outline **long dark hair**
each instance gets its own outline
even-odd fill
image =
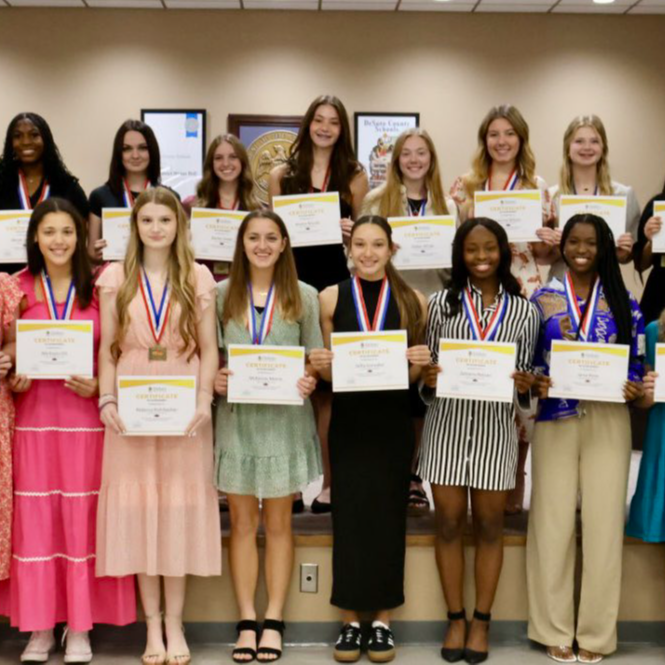
[[[256,210],[246,216],[239,227],[233,259],[228,280],[229,284],[221,321],[225,326],[230,320],[243,321],[248,308],[248,292],[247,285],[250,279],[250,264],[244,249],[244,239],[249,223],[255,219],[269,219],[278,227],[280,234],[286,241],[285,248],[275,265],[273,279],[275,286],[278,307],[283,318],[290,321],[299,321],[302,315],[302,304],[295,261],[291,246],[287,228],[281,217],[272,211]]]
[[[87,247],[87,239],[86,224],[77,209],[69,201],[56,197],[47,199],[36,206],[31,215],[27,231],[26,243],[27,249],[27,264],[29,272],[34,276],[38,276],[45,267],[45,262],[41,251],[36,240],[37,229],[45,216],[51,213],[63,213],[68,215],[74,223],[77,236],[75,250],[71,260],[72,264],[72,277],[76,291],[76,296],[79,309],[83,310],[87,308],[92,300],[93,294],[93,285],[92,272]]]
[[[390,284],[391,290],[397,304],[400,315],[400,325],[407,330],[410,344],[419,344],[423,339],[425,324],[425,315],[419,299],[414,290],[407,284],[389,259],[385,269]],[[362,225],[372,224],[378,226],[386,235],[390,249],[394,250],[394,244],[392,238],[392,229],[385,217],[377,215],[363,215],[355,222],[351,231],[350,242],[351,244],[355,233]]]
[[[16,191],[20,163],[16,158],[12,145],[14,132],[19,122],[24,121],[29,121],[36,127],[40,134],[44,145],[42,160],[44,176],[56,188],[61,189],[70,182],[78,180],[69,171],[64,163],[49,126],[45,119],[36,113],[24,112],[15,116],[10,122],[7,129],[0,168],[0,191],[4,194]]]
[[[632,315],[629,296],[622,275],[616,253],[616,243],[612,232],[605,220],[595,214],[577,214],[570,218],[563,229],[560,245],[561,254],[568,265],[564,252],[564,248],[567,240],[574,227],[579,224],[588,224],[595,228],[597,244],[596,270],[600,279],[604,294],[617,327],[617,343],[630,345],[632,337]]]
[[[499,245],[500,259],[497,274],[500,283],[508,294],[521,297],[521,289],[519,283],[511,271],[512,254],[507,235],[503,227],[493,220],[485,217],[469,218],[458,228],[453,241],[452,260],[452,279],[447,300],[451,317],[460,312],[462,293],[468,284],[469,274],[464,258],[464,243],[466,238],[473,229],[480,226],[486,229],[495,236]]]
[[[323,105],[329,105],[335,108],[339,118],[341,131],[333,149],[330,165],[330,175],[329,190],[339,192],[342,199],[350,204],[352,199],[350,185],[353,179],[363,168],[355,157],[351,136],[350,125],[347,112],[343,104],[337,97],[330,95],[321,95],[312,102],[304,116],[296,139],[291,148],[286,173],[282,180],[281,189],[283,194],[307,193],[311,186],[311,172],[313,164],[313,144],[310,134],[310,126],[319,107]]]
[[[122,161],[123,147],[125,134],[130,131],[136,131],[144,137],[148,148],[149,156],[149,162],[147,170],[147,176],[151,186],[159,186],[161,174],[161,163],[159,146],[152,128],[142,121],[129,119],[124,122],[117,131],[114,140],[107,184],[116,195],[121,196],[123,192],[123,186],[122,181],[126,174]]]

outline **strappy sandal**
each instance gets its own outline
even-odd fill
[[[142,665],[163,665],[166,661],[166,649],[156,652],[148,653],[146,646],[146,651],[141,657]],[[163,618],[163,614],[160,612],[157,614],[145,617],[146,626],[151,622],[159,622],[161,628]],[[163,632],[162,634],[162,640],[163,638]]]
[[[458,662],[464,659],[465,650],[463,646],[459,648],[453,648],[441,647],[440,653],[443,660],[451,663]],[[449,624],[455,621],[464,621],[466,626],[466,613],[463,608],[460,612],[448,612],[447,616]]]
[[[191,654],[188,649],[186,652],[178,653],[171,653],[167,648],[166,661],[166,665],[188,665],[191,661]],[[165,615],[164,618],[165,622],[169,620],[174,621],[178,621],[180,624],[180,629],[184,635],[185,631],[181,617]]]
[[[488,651],[480,652],[465,647],[464,652],[464,660],[471,665],[475,665],[483,662],[487,660],[489,653]],[[483,613],[475,609],[473,615],[473,619],[477,621],[481,621],[489,624],[491,620],[491,613]]]
[[[263,647],[259,646],[256,657],[258,662],[265,663],[270,663],[275,662],[281,658],[283,650],[270,647]],[[262,637],[266,630],[272,630],[279,633],[282,638],[286,627],[284,622],[280,620],[265,619],[262,628]]]
[[[232,652],[232,658],[235,663],[248,663],[256,660],[257,650],[249,647],[235,647]],[[254,632],[258,640],[259,625],[257,621],[253,620],[240,620],[235,627],[239,637],[241,632],[246,631],[250,631]],[[240,658],[240,656],[250,656],[247,658]]]

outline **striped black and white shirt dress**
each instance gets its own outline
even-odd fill
[[[418,472],[423,479],[437,485],[462,486],[485,490],[508,490],[514,488],[518,453],[518,439],[515,418],[515,404],[511,403],[441,398],[436,397],[433,389],[423,387],[421,394],[429,406],[425,420]],[[507,294],[502,286],[491,307],[483,308],[482,292],[469,283],[469,288],[482,328],[488,325],[502,297],[508,298],[505,314],[492,341],[513,342],[517,344],[516,370],[531,371],[539,327],[539,318],[535,308],[526,298]],[[432,295],[428,305],[427,342],[431,352],[433,363],[438,364],[438,346],[441,338],[474,340],[474,335],[462,305],[457,313],[451,316],[448,298],[451,291],[445,290]]]

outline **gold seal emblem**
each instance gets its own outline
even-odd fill
[[[269,204],[268,189],[268,177],[271,169],[287,162],[291,146],[297,138],[297,134],[290,131],[274,130],[265,133],[253,141],[247,149],[249,159],[254,178],[258,198],[265,204]]]

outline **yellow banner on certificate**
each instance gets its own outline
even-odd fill
[[[578,342],[571,344],[571,342],[562,340],[552,340],[552,351],[558,353],[576,353],[586,351],[592,351],[596,353],[621,357],[629,357],[630,348],[626,345],[607,345],[592,343],[586,344]]]
[[[375,341],[391,343],[406,343],[406,332],[400,331],[401,332],[381,334],[373,333],[371,337],[361,334],[355,336],[333,337],[331,346],[339,346],[347,344],[369,341]]]
[[[388,221],[391,227],[395,229],[426,224],[429,225],[455,228],[455,218],[452,216],[433,216],[431,217],[401,217],[389,218]]]
[[[309,203],[313,202],[320,203],[337,203],[339,200],[339,195],[336,191],[329,193],[316,193],[309,195],[298,195],[291,197],[286,196],[274,197],[273,206],[275,209],[286,206],[302,203]]]
[[[194,389],[196,385],[196,378],[192,377],[191,379],[179,378],[170,379],[166,378],[155,377],[150,379],[119,379],[118,384],[120,389],[132,388],[136,387],[155,386],[155,385],[173,387],[181,387],[190,389]]]
[[[475,192],[475,203],[481,203],[505,199],[514,199],[532,201],[539,201],[541,197],[539,190],[519,190],[503,191],[496,192]]]
[[[46,321],[39,323],[32,321],[23,321],[19,320],[17,323],[17,330],[20,332],[33,332],[47,330],[52,330],[56,329],[86,333],[91,333],[93,330],[93,321],[88,321],[75,322],[69,321],[64,322],[58,321],[55,326],[53,321]]]
[[[514,347],[501,343],[478,342],[468,341],[462,341],[458,342],[449,340],[442,341],[440,343],[440,351],[453,351],[476,350],[481,349],[485,351],[515,356],[515,352]]]
[[[233,347],[229,349],[228,357],[236,357],[254,355],[265,355],[267,354],[281,356],[289,358],[304,358],[304,349],[277,349],[272,345],[268,350],[260,345],[255,346],[257,347],[251,348]]]

